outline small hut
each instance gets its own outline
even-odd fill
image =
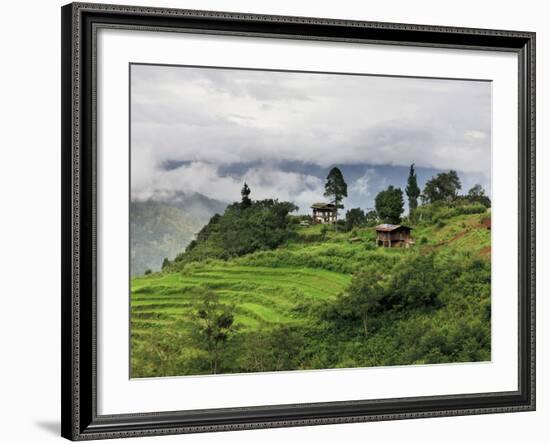
[[[321,223],[324,224],[328,224],[335,223],[336,221],[337,208],[334,204],[326,203],[314,203],[311,207],[313,212],[312,219],[312,224],[317,224]]]
[[[386,224],[383,224],[376,226],[377,237],[376,241],[378,246],[389,247],[402,247],[407,248],[415,243],[414,242],[411,236],[411,228],[402,225]]]

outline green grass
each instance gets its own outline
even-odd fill
[[[481,226],[481,216],[477,215],[465,215],[457,216],[444,222],[444,226],[440,227],[436,224],[422,224],[415,227],[413,234],[418,244],[419,240],[423,238],[427,238],[427,245],[438,248],[445,248],[450,250],[474,253],[478,254],[490,247],[491,243],[491,231]]]
[[[152,342],[159,333],[168,337],[172,337],[183,334],[190,334],[189,330],[195,305],[193,287],[202,286],[215,289],[223,303],[235,306],[235,325],[240,332],[278,325],[296,325],[308,322],[308,318],[296,313],[295,308],[303,304],[309,305],[316,300],[325,300],[336,297],[350,282],[351,276],[324,270],[284,267],[276,268],[232,265],[231,263],[213,265],[209,264],[194,265],[192,271],[166,274],[158,273],[132,279],[131,317],[131,334],[133,350]],[[140,369],[133,365],[133,375],[138,376],[145,376]]]

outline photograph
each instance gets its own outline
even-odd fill
[[[474,4],[451,10],[430,5],[393,5],[385,12],[313,2],[309,5],[279,2],[272,8],[252,2],[243,8],[236,4],[221,12],[206,5],[131,5],[71,3],[61,7],[60,27],[55,43],[61,63],[52,73],[60,92],[59,112],[47,113],[36,131],[15,131],[39,139],[53,128],[59,138],[60,206],[60,308],[46,316],[45,306],[34,314],[62,328],[58,354],[30,345],[25,348],[60,358],[61,436],[72,441],[128,438],[181,440],[181,434],[227,434],[229,441],[349,441],[366,434],[376,441],[447,436],[463,444],[474,433],[486,441],[523,442],[534,424],[541,425],[537,379],[541,342],[537,331],[540,255],[540,198],[536,142],[541,133],[536,126],[542,24],[531,4],[520,8]],[[18,162],[51,177],[43,143],[33,143],[44,160]],[[11,262],[29,276],[28,261],[15,256]],[[21,200],[27,215],[29,201],[50,207],[43,198]],[[29,363],[25,381],[35,381],[36,366]],[[7,236],[25,256],[20,236]],[[36,279],[38,300],[43,300],[43,279]],[[31,252],[52,256],[52,247]],[[36,263],[55,265],[52,257]],[[43,188],[30,183],[34,195]]]
[[[492,81],[485,79],[461,79],[371,75],[367,73],[315,72],[130,63],[130,150],[129,242],[130,248],[130,378],[137,378],[467,363],[491,361]]]

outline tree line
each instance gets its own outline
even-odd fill
[[[466,195],[459,195],[462,186],[459,176],[455,170],[439,173],[426,182],[423,191],[419,187],[414,164],[411,163],[405,193],[402,189],[391,185],[377,194],[374,201],[375,209],[366,212],[359,208],[352,208],[346,212],[344,226],[349,230],[355,226],[380,222],[384,223],[397,224],[401,223],[402,217],[405,210],[404,194],[407,198],[409,208],[408,219],[413,222],[418,220],[419,199],[422,206],[437,205],[456,206],[472,204],[478,204],[490,209],[491,202],[482,186],[477,184],[470,188]],[[329,176],[340,177],[344,185],[343,174],[333,174],[333,170],[339,170],[334,167]],[[347,198],[347,193],[339,193],[340,203],[343,196]],[[347,186],[341,185],[340,189],[347,190]],[[331,185],[331,190],[338,189]],[[333,190],[332,196],[336,195]]]
[[[290,214],[299,208],[293,203],[274,199],[252,200],[250,187],[245,182],[241,191],[241,200],[229,205],[223,214],[215,214],[190,243],[185,250],[176,257],[173,262],[188,262],[210,258],[225,259],[241,256],[260,250],[271,250],[292,239],[296,233],[292,226]],[[459,195],[462,186],[456,170],[439,173],[426,182],[423,190],[419,188],[414,163],[410,167],[405,192],[392,184],[377,194],[374,200],[374,208],[365,212],[360,208],[352,208],[347,211],[343,220],[338,220],[338,210],[343,208],[343,199],[348,195],[347,184],[339,167],[332,167],[326,179],[324,195],[335,208],[336,216],[335,231],[339,228],[349,232],[355,227],[385,223],[397,224],[401,223],[405,207],[404,194],[407,198],[409,207],[408,221],[413,223],[423,219],[430,219],[431,206],[442,205],[446,207],[458,207],[476,204],[483,209],[490,207],[491,202],[481,185],[477,184],[470,189],[466,195]],[[169,268],[173,261],[164,259],[162,269]]]

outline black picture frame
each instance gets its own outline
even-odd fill
[[[71,3],[61,9],[62,85],[62,328],[62,436],[71,440],[79,440],[278,427],[524,411],[535,410],[535,33],[315,18],[276,16],[79,3]],[[353,42],[513,52],[517,54],[519,69],[519,133],[518,146],[519,174],[518,195],[519,199],[518,338],[518,390],[507,392],[301,404],[101,416],[97,414],[96,347],[96,208],[95,67],[95,38],[98,27],[196,32],[249,36]]]

